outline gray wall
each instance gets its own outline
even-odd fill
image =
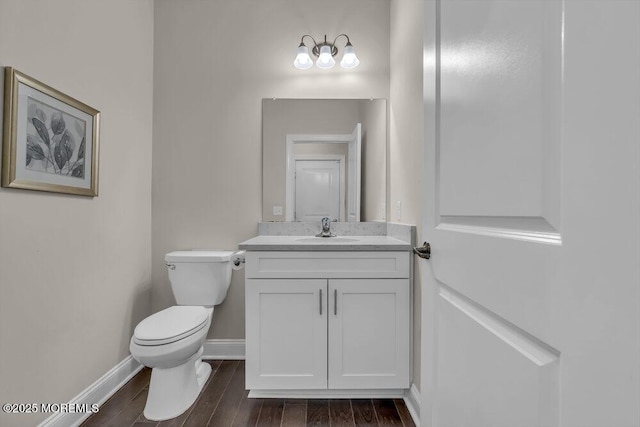
[[[153,161],[153,299],[153,309],[158,310],[174,304],[163,260],[164,253],[175,249],[204,248],[236,249],[238,243],[255,235],[262,215],[261,99],[269,98],[389,98],[389,0],[330,0],[320,4],[309,0],[237,0],[231,1],[157,0],[155,4],[154,140]],[[361,66],[353,70],[343,70],[338,66],[331,70],[296,70],[292,64],[302,34],[333,37],[341,33],[348,33],[361,61]],[[235,272],[226,301],[216,308],[209,338],[244,338],[244,273]]]
[[[0,401],[20,403],[40,402],[61,403],[68,401],[103,375],[127,356],[130,336],[136,324],[150,313],[151,261],[151,198],[153,3],[149,0],[84,0],[0,0],[0,66],[11,66],[101,111],[99,197],[95,198],[0,188]],[[0,426],[34,425],[51,414],[17,415],[0,412]]]

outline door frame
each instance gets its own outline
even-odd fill
[[[346,218],[346,193],[345,170],[345,156],[337,154],[305,154],[295,155],[294,153],[293,166],[294,174],[287,174],[287,180],[291,179],[293,181],[288,183],[288,187],[292,189],[292,194],[287,194],[287,206],[289,206],[289,196],[292,197],[291,201],[292,207],[294,210],[291,221],[295,220],[296,191],[296,175],[295,173],[297,161],[335,161],[339,162],[340,183],[339,188],[340,193],[339,200],[339,220],[343,222]]]
[[[294,184],[295,166],[295,157],[294,148],[295,144],[316,143],[341,143],[350,144],[352,140],[352,134],[286,134],[286,184],[285,188],[286,196],[285,201],[286,205],[285,214],[285,221],[294,221],[294,206],[293,204],[295,200],[294,195],[295,188]]]

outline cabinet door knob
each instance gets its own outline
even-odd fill
[[[414,247],[413,250],[414,254],[418,255],[421,258],[426,259],[430,259],[431,252],[431,248],[429,243],[424,241],[423,246],[419,247]]]

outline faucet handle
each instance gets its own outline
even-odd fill
[[[336,235],[332,233],[331,233],[330,229],[331,219],[328,217],[324,217],[321,219],[322,229],[320,233],[315,236],[318,237],[333,237]],[[335,219],[334,222],[336,221]]]

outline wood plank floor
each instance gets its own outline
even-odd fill
[[[248,392],[244,389],[245,379],[245,368],[244,361],[207,361],[213,368],[212,373],[197,401],[183,414],[175,419],[159,422],[147,420],[142,414],[147,396],[151,370],[146,367],[100,407],[99,412],[93,415],[82,424],[83,427],[102,426],[125,427],[157,427],[256,426],[260,427],[277,426],[287,427],[312,426],[415,426],[403,399],[340,399],[332,400],[310,399],[248,399]]]

